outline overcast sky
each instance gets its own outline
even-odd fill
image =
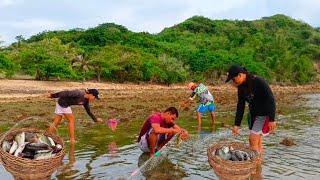
[[[252,20],[277,14],[283,14],[305,22],[315,27],[320,27],[320,0],[160,0],[158,1],[152,0],[56,0],[0,0],[0,40],[8,44],[14,42],[16,36],[21,35],[27,38],[45,30],[67,30],[73,28],[85,28],[94,27],[102,23],[111,22],[122,25],[135,32],[146,31],[152,33],[158,33],[166,27],[169,27],[179,23],[195,15],[201,15],[213,19],[239,19]]]

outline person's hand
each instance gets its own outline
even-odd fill
[[[189,136],[188,132],[184,129],[182,129],[180,136],[180,137],[182,140],[186,140],[190,137]]]
[[[269,125],[270,133],[273,133],[276,128],[276,122],[269,122]]]
[[[240,134],[239,131],[239,127],[238,126],[234,126],[232,129],[232,133],[235,137],[236,136]]]
[[[96,123],[102,123],[104,121],[100,118],[97,118],[96,121]]]
[[[175,128],[173,128],[171,129],[173,134],[177,134],[181,132],[181,129]]]

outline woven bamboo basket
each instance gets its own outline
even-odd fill
[[[1,145],[4,140],[11,140],[18,134],[22,132],[42,133],[47,136],[52,138],[58,144],[62,145],[62,150],[53,157],[46,159],[36,160],[26,159],[28,158],[17,157],[9,153],[4,151],[0,147],[0,153],[1,159],[6,170],[8,170],[12,175],[18,179],[42,179],[46,177],[50,178],[50,176],[56,168],[62,164],[62,160],[65,154],[64,149],[64,144],[62,139],[57,135],[41,131],[37,129],[31,128],[23,128],[19,129],[13,130],[7,133],[6,136],[1,138],[0,143]]]
[[[218,176],[222,177],[227,175],[229,177],[226,179],[243,179],[248,178],[251,174],[255,172],[257,166],[258,160],[258,153],[255,151],[251,150],[248,146],[243,143],[239,142],[223,141],[221,141],[209,147],[208,146],[207,152],[208,160],[210,165]],[[236,161],[224,160],[220,158],[221,157],[215,155],[215,151],[223,147],[224,146],[228,146],[229,148],[231,145],[234,149],[243,151],[254,155],[252,159],[247,161]]]

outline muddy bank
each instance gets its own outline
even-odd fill
[[[29,116],[39,116],[51,120],[54,114],[55,101],[44,97],[43,94],[47,92],[55,92],[63,90],[93,88],[100,89],[102,97],[100,101],[96,101],[92,104],[92,108],[97,116],[105,119],[112,118],[116,118],[125,121],[130,121],[135,119],[144,120],[147,115],[154,111],[161,111],[170,106],[178,107],[181,112],[181,117],[189,117],[194,115],[193,111],[197,104],[195,101],[187,109],[179,108],[182,101],[186,99],[190,93],[186,86],[181,84],[177,85],[167,86],[144,84],[124,84],[102,83],[86,82],[82,83],[78,82],[64,82],[42,81],[20,80],[0,80],[0,104],[0,121],[5,121],[9,120],[18,121]],[[294,100],[298,98],[303,94],[314,93],[320,92],[320,84],[312,84],[314,85],[296,86],[271,86],[275,95],[277,102],[277,106],[290,104]],[[226,111],[235,111],[235,105],[237,100],[236,89],[229,84],[217,86],[208,86],[214,96],[217,106],[217,112],[221,114]],[[71,108],[75,113],[77,119],[82,120],[91,121],[81,106]]]

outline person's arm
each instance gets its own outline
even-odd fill
[[[245,101],[243,93],[241,90],[238,90],[238,97],[237,110],[236,114],[235,121],[234,125],[239,127],[241,124],[242,119],[243,117],[245,106]]]
[[[160,134],[166,134],[171,133],[175,134],[181,132],[177,129],[171,128],[165,128],[161,127],[159,123],[152,123],[151,125],[155,133]]]
[[[178,129],[176,130],[182,131],[182,128],[175,124],[171,127],[174,129]]]
[[[196,92],[194,90],[190,96],[189,95],[189,100],[193,100],[196,96]]]
[[[83,93],[79,90],[75,90],[71,91],[62,91],[55,93],[51,93],[51,96],[49,97],[53,98],[68,97],[78,97],[83,96]]]
[[[97,122],[97,119],[91,111],[90,108],[89,103],[86,103],[83,105],[88,115],[91,117],[94,122]]]

